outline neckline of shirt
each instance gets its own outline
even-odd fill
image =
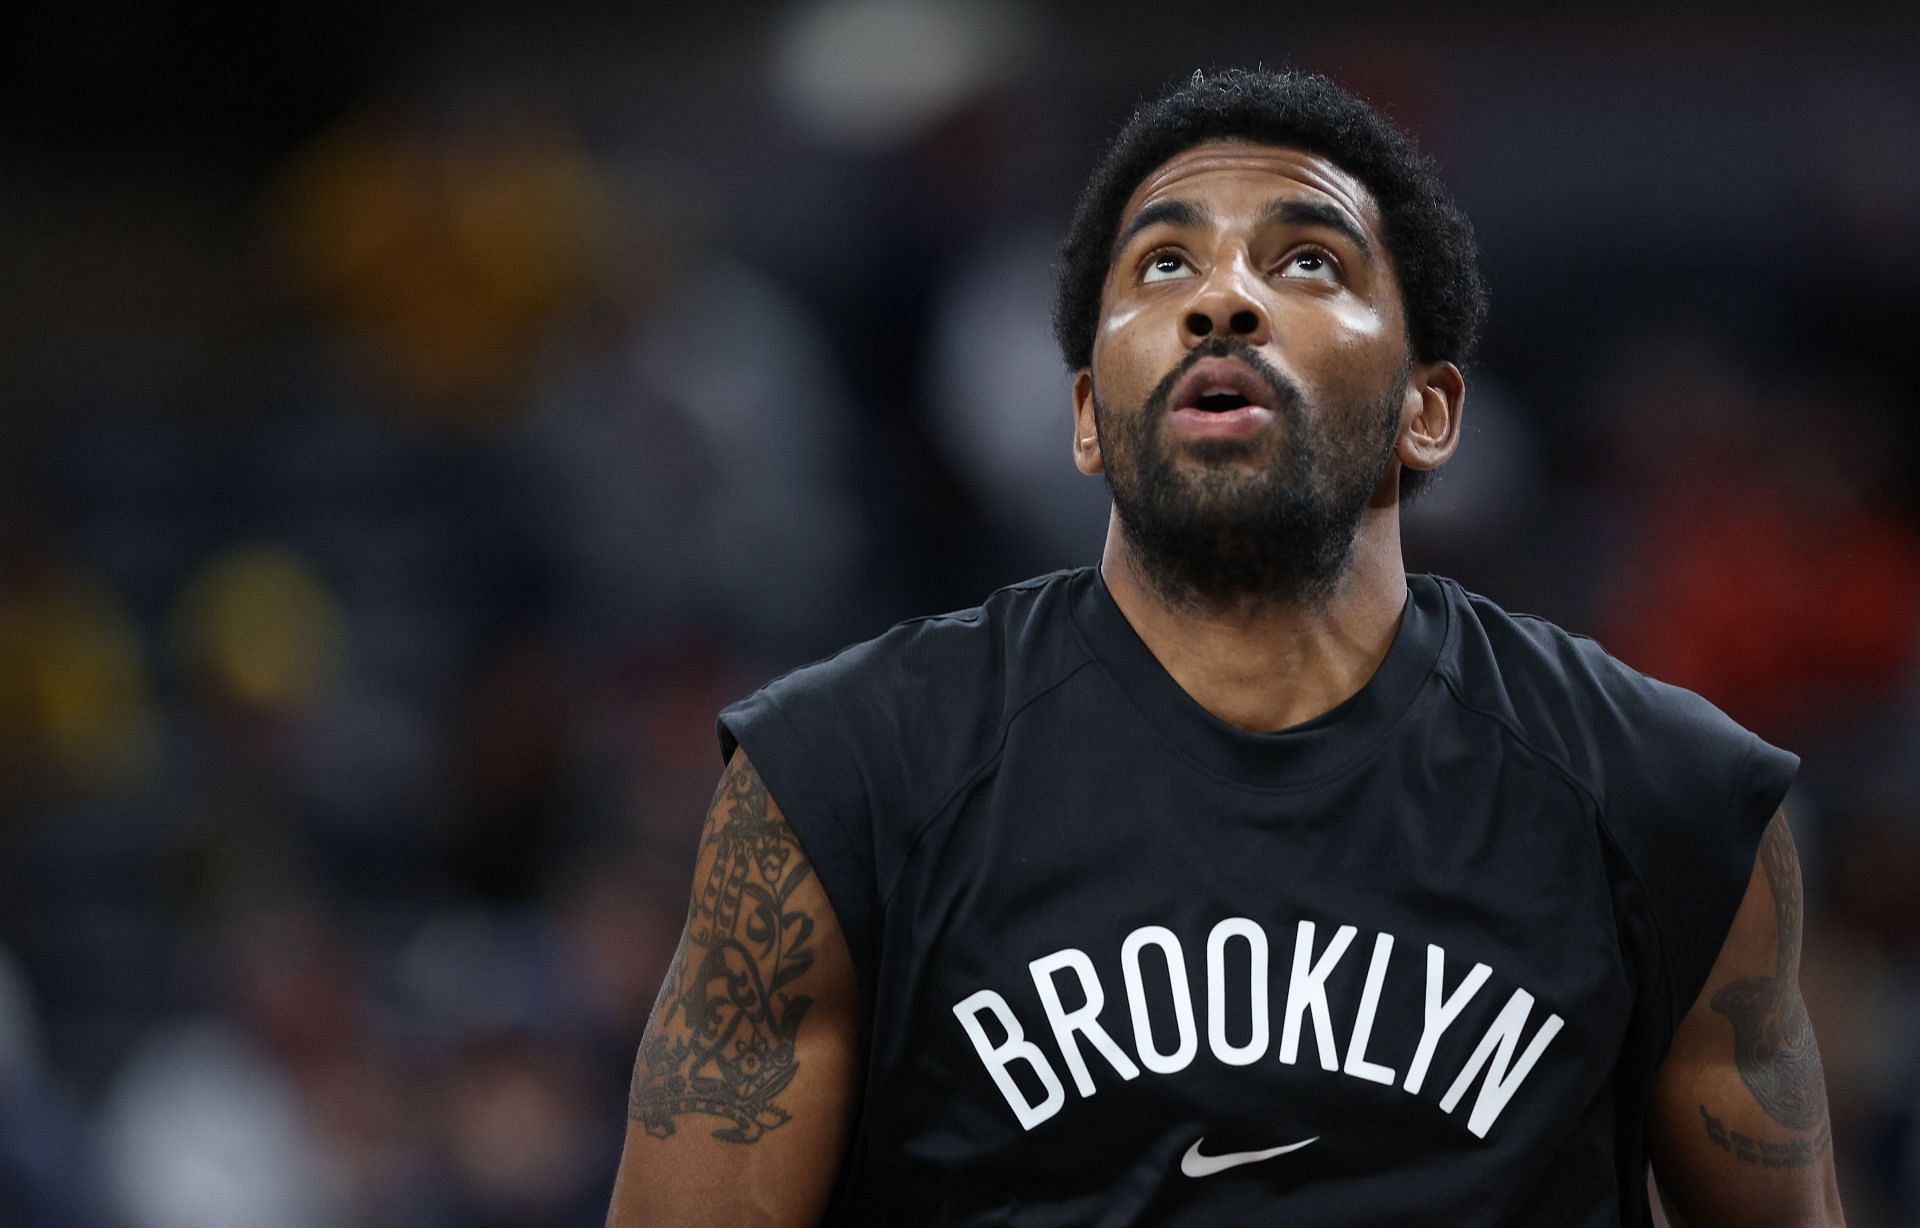
[[[1097,567],[1087,567],[1072,577],[1069,607],[1088,648],[1149,724],[1199,765],[1223,776],[1260,787],[1300,787],[1339,774],[1372,751],[1410,705],[1436,662],[1448,632],[1448,608],[1440,582],[1430,575],[1408,575],[1408,593],[1393,643],[1372,677],[1353,696],[1312,720],[1270,733],[1248,732],[1221,720],[1193,699],[1154,656],[1110,595]]]

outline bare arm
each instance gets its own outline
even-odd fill
[[[1819,1053],[1798,982],[1803,905],[1800,867],[1784,812],[1776,815],[1763,835],[1754,870],[1737,916],[1702,992],[1683,1020],[1656,1079],[1649,1111],[1648,1136],[1656,1178],[1675,1224],[1837,1226],[1843,1223],[1833,1163],[1825,1084]]]
[[[640,1044],[630,1092],[627,1136],[608,1219],[609,1228],[721,1224],[751,1226],[811,1225],[818,1220],[832,1191],[852,1114],[858,1073],[857,994],[849,951],[829,903],[793,832],[741,749],[730,761],[706,817],[686,927]]]

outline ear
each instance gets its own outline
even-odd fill
[[[1073,455],[1075,465],[1082,473],[1090,476],[1102,473],[1104,469],[1093,404],[1094,386],[1090,368],[1082,367],[1075,375],[1073,386],[1073,409],[1074,431]]]
[[[1439,467],[1452,456],[1459,443],[1465,396],[1464,376],[1453,363],[1444,361],[1416,364],[1410,375],[1403,404],[1401,429],[1396,452],[1402,465],[1410,469],[1431,470]]]

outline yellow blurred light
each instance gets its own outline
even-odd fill
[[[297,711],[309,707],[323,695],[339,672],[343,638],[342,619],[331,593],[300,557],[276,545],[235,548],[209,561],[188,584],[174,616],[176,641],[185,658],[222,694],[254,708]]]
[[[0,759],[12,773],[90,792],[114,791],[137,784],[156,763],[152,694],[139,631],[113,592],[89,577],[60,572],[0,596],[0,737],[6,744]]]
[[[332,130],[297,160],[282,180],[277,221],[297,277],[367,350],[403,392],[435,401],[465,401],[468,414],[513,393],[529,370],[545,330],[558,313],[590,292],[609,242],[612,211],[609,194],[586,150],[562,125],[518,117],[480,121],[452,131],[424,129],[363,115]],[[415,407],[430,412],[443,408],[431,403]]]

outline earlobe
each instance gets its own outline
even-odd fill
[[[1398,450],[1400,461],[1410,469],[1434,470],[1449,459],[1458,446],[1465,395],[1464,376],[1452,362],[1441,361],[1416,365],[1409,378],[1405,417]]]
[[[1073,452],[1075,466],[1082,473],[1090,476],[1102,473],[1104,468],[1093,406],[1093,383],[1090,368],[1081,368],[1075,375],[1073,386],[1074,445]]]

